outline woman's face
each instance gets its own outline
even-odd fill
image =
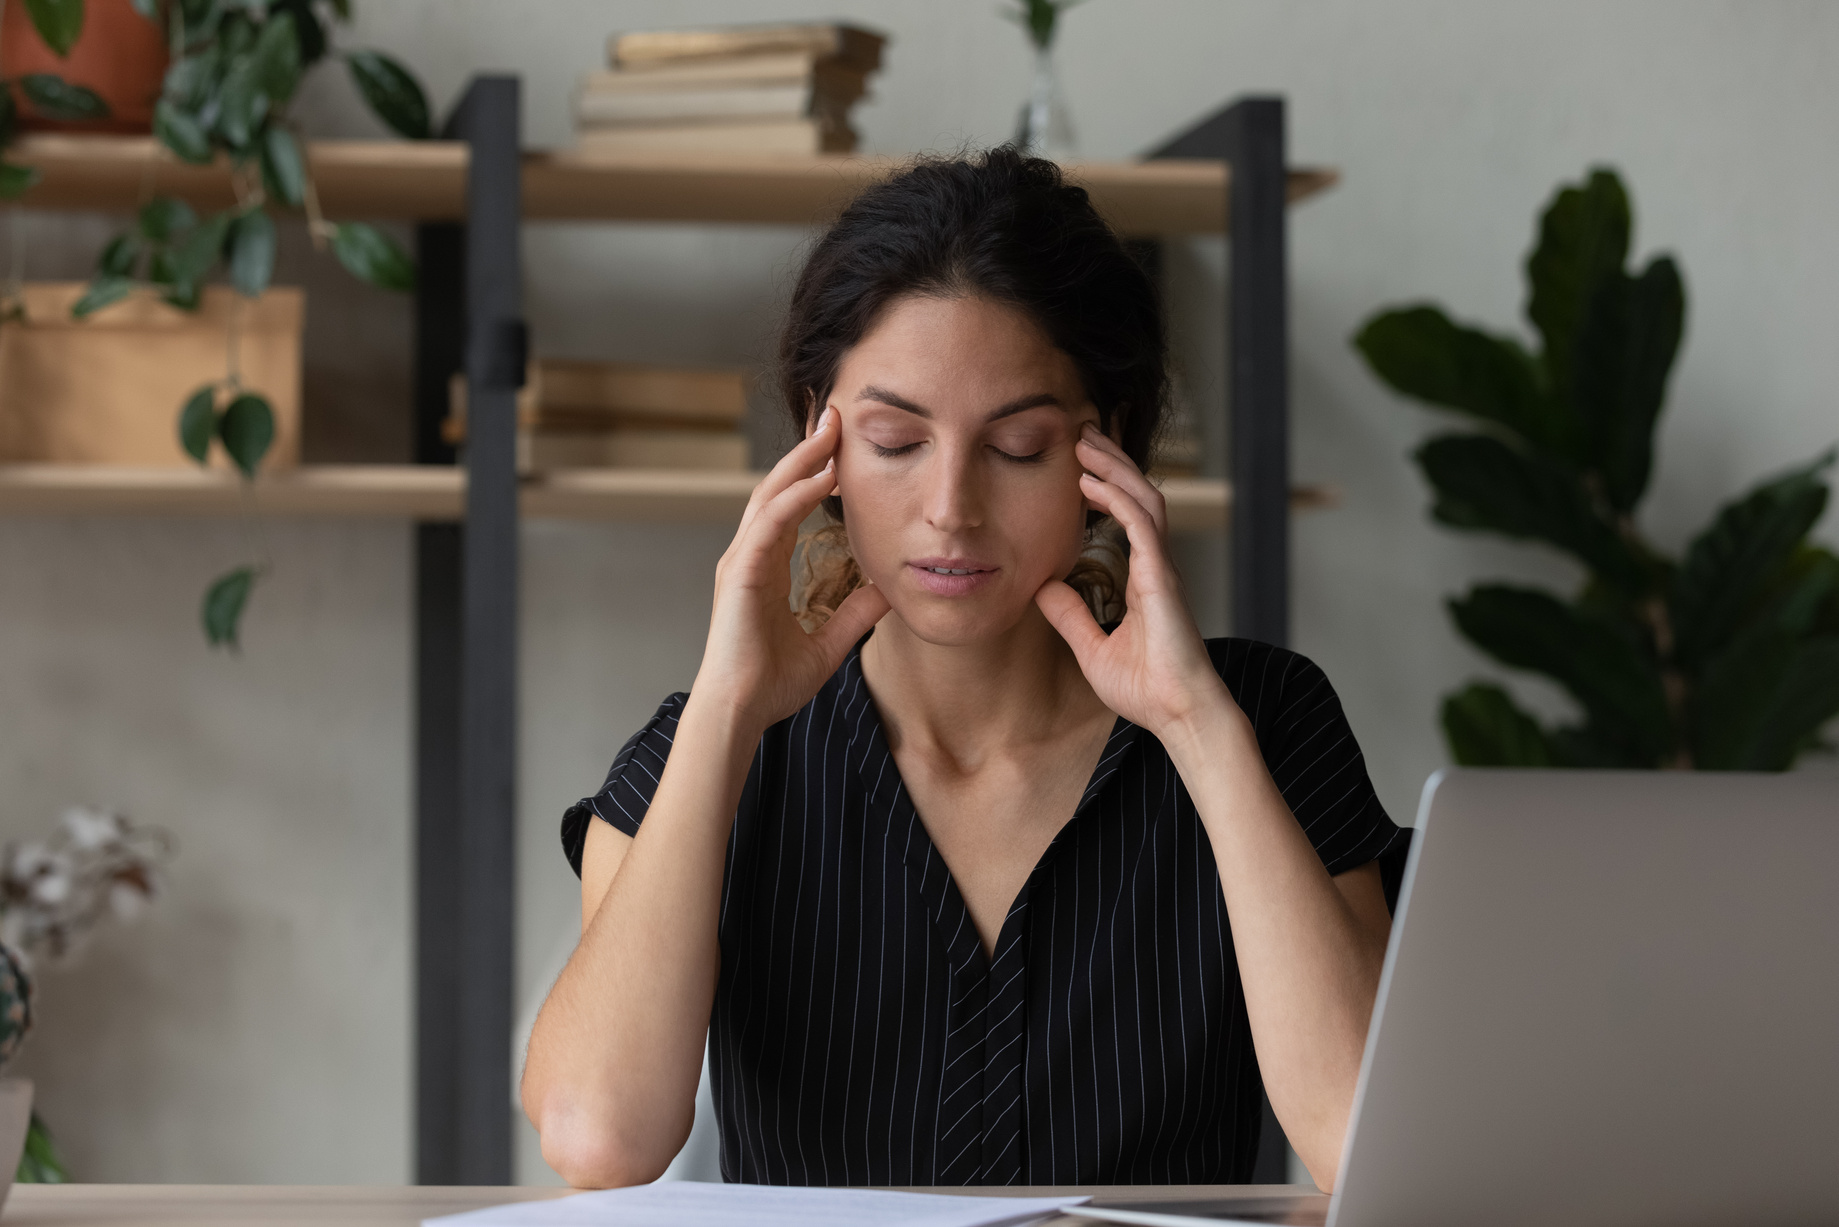
[[[1025,313],[983,298],[911,296],[893,301],[859,343],[846,353],[828,402],[842,425],[835,466],[851,549],[865,575],[880,587],[905,624],[925,641],[949,646],[975,642],[1010,629],[1028,612],[1042,583],[1068,574],[1082,547],[1085,509],[1074,446],[1084,423],[1099,421],[1073,364]]]

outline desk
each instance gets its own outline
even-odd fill
[[[413,1227],[425,1218],[507,1203],[565,1196],[574,1190],[543,1187],[90,1185],[15,1185],[0,1220],[4,1227],[122,1227],[132,1224],[233,1224],[248,1227],[300,1227],[337,1223],[361,1227]],[[1117,1199],[1168,1200],[1236,1192],[1296,1193],[1314,1191],[1296,1186],[1060,1186],[1021,1188],[930,1188],[911,1191],[987,1195],[1044,1196],[1076,1192]],[[1071,1224],[1077,1220],[1062,1215],[1042,1223]]]

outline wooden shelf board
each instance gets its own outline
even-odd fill
[[[125,468],[86,465],[0,464],[0,514],[79,515],[234,515],[252,509],[275,516],[400,517],[431,521],[459,519],[464,514],[464,471],[448,466],[316,465],[264,475],[248,488],[230,471],[186,468]],[[747,472],[604,469],[560,471],[523,483],[521,513],[532,519],[736,523],[761,473]],[[1162,483],[1172,530],[1188,531],[1224,528],[1230,499],[1225,481],[1170,477]],[[1334,505],[1334,495],[1321,487],[1300,486],[1292,500],[1298,510]]]
[[[896,170],[905,160],[885,156],[587,155],[570,150],[526,152],[523,173],[523,206],[526,220],[719,222],[809,225],[830,219],[858,190]],[[19,140],[8,150],[12,160],[39,168],[43,179],[20,199],[28,207],[130,212],[154,194],[176,195],[202,210],[227,208],[235,202],[226,164],[199,166],[181,162],[150,137],[33,134]],[[463,217],[468,152],[464,143],[442,141],[317,141],[307,151],[323,210],[331,218],[444,220]],[[1218,233],[1225,228],[1228,167],[1215,160],[1168,160],[1152,162],[1070,162],[1068,175],[1088,189],[1100,210],[1119,230],[1134,234]],[[1298,168],[1290,171],[1289,196],[1293,203],[1324,190],[1339,178],[1331,168]]]

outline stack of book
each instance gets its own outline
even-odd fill
[[[609,70],[588,75],[576,99],[579,150],[586,153],[727,152],[750,154],[805,154],[854,151],[857,137],[849,122],[849,109],[866,95],[866,75],[878,69],[885,38],[859,28],[837,24],[799,24],[630,33],[612,37],[608,48]]]
[[[749,466],[749,445],[741,429],[747,401],[747,377],[743,372],[673,368],[549,358],[531,361],[518,397],[517,465],[526,476],[566,468],[612,468],[746,470]],[[456,374],[450,384],[450,410],[442,435],[455,446],[465,442],[465,377]]]

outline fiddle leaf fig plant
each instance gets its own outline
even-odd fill
[[[1417,304],[1381,311],[1360,328],[1353,342],[1380,380],[1402,395],[1467,418],[1471,430],[1434,435],[1414,455],[1434,494],[1432,517],[1451,528],[1543,543],[1575,559],[1585,578],[1569,596],[1506,583],[1481,583],[1447,604],[1460,634],[1503,665],[1555,681],[1577,704],[1579,718],[1553,726],[1525,711],[1502,685],[1478,680],[1445,698],[1440,718],[1452,757],[1463,765],[1782,770],[1824,744],[1821,729],[1839,713],[1839,556],[1809,539],[1826,506],[1833,451],[1767,480],[1721,508],[1676,557],[1643,534],[1636,516],[1653,471],[1655,431],[1683,333],[1686,299],[1679,268],[1669,255],[1629,265],[1634,214],[1616,172],[1597,168],[1583,182],[1561,187],[1543,212],[1536,245],[1526,261],[1527,311],[1538,345],[1454,321],[1437,305]]]
[[[429,105],[412,72],[391,57],[376,50],[338,51],[330,32],[351,17],[348,0],[135,0],[142,14],[165,24],[173,55],[153,117],[153,133],[173,155],[192,164],[227,163],[237,203],[203,218],[181,200],[156,196],[141,209],[133,229],[111,239],[72,314],[83,318],[142,288],[181,309],[197,309],[203,285],[221,271],[239,294],[253,300],[268,288],[274,271],[278,214],[301,210],[312,242],[362,281],[394,291],[414,288],[414,262],[390,236],[366,223],[329,221],[322,215],[301,136],[287,113],[305,73],[334,58],[342,59],[359,93],[382,122],[404,138],[425,139],[431,132]],[[246,480],[252,480],[277,434],[271,403],[260,391],[241,385],[232,326],[225,379],[195,390],[179,409],[177,428],[184,450],[201,464],[208,464],[215,441]],[[236,648],[240,617],[263,566],[244,563],[221,575],[208,588],[201,613],[208,644]]]

